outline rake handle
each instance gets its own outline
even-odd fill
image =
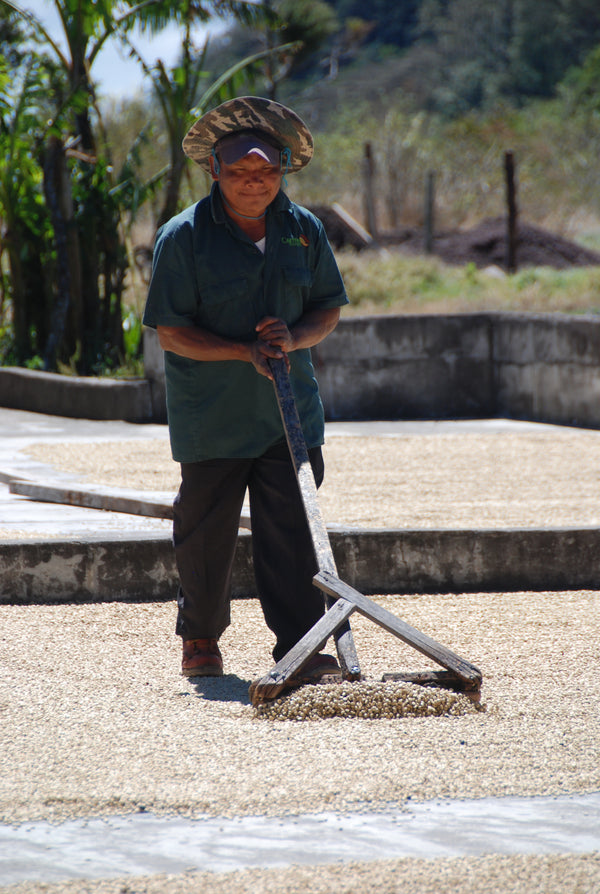
[[[319,569],[337,573],[334,557],[332,552],[326,527],[318,504],[317,489],[289,376],[285,360],[270,359],[269,364],[273,377],[276,396],[288,445],[299,485]]]
[[[285,360],[269,359],[277,400],[289,449],[296,474],[314,549],[319,572],[325,571],[337,576],[337,570],[326,527],[318,502],[317,489]],[[360,666],[349,623],[347,621],[335,631],[334,637],[343,674],[346,678],[355,679],[361,675]],[[325,607],[329,610],[337,600],[324,592]]]

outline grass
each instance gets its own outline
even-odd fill
[[[600,313],[600,267],[581,267],[564,270],[555,270],[545,267],[524,269],[508,276],[495,269],[491,272],[477,269],[473,264],[457,267],[447,265],[435,258],[407,256],[387,249],[361,252],[342,251],[337,256],[351,305],[344,311],[345,315],[357,315],[411,313],[457,313],[487,311],[560,312],[576,314]]]

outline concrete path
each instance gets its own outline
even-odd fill
[[[74,487],[79,481],[78,477],[36,460],[23,451],[33,444],[78,444],[159,439],[168,443],[168,431],[165,425],[140,425],[119,421],[99,421],[74,419],[0,408],[0,540],[25,537],[58,538],[81,537],[87,534],[95,537],[104,533],[142,533],[160,535],[169,534],[171,522],[138,516],[36,501],[9,493],[7,481],[12,477],[21,477]],[[487,434],[510,432],[521,434],[553,431],[557,427],[502,419],[484,420],[426,421],[336,422],[326,424],[326,438],[332,436],[391,438],[395,437],[478,433]],[[145,492],[159,499],[171,499],[173,491]]]
[[[127,817],[113,817],[56,824],[33,822],[16,827],[0,826],[0,880],[7,884],[29,881],[58,882],[66,879],[123,878],[158,873],[176,874],[196,870],[224,873],[256,867],[264,869],[298,865],[349,863],[359,857],[364,862],[410,857],[427,860],[487,855],[584,854],[600,850],[600,793],[558,797],[510,798],[484,798],[476,800],[430,802],[407,804],[405,809],[373,813],[340,814],[328,812],[287,817],[196,818],[158,817],[143,813]]]
[[[141,532],[159,534],[169,533],[171,527],[170,522],[137,516],[35,501],[9,493],[8,480],[13,476],[71,486],[78,483],[77,477],[31,458],[24,451],[32,444],[111,442],[120,440],[155,439],[169,440],[166,425],[139,425],[118,421],[80,420],[0,408],[0,539],[28,537],[46,537],[50,539],[120,532]]]

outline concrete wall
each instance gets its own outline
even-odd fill
[[[366,594],[409,593],[597,589],[600,585],[600,529],[412,530],[357,530],[340,527],[329,532],[340,579]],[[177,576],[171,536],[149,538],[141,534],[65,541],[11,541],[0,543],[0,604],[35,604],[174,600],[177,590]],[[250,532],[243,531],[238,538],[233,573],[232,594],[235,599],[256,596]]]
[[[171,536],[149,537],[141,532],[137,535],[117,535],[105,538],[87,536],[85,540],[43,541],[20,540],[0,542],[0,604],[37,604],[128,601],[144,602],[176,599],[178,582]],[[235,561],[234,597],[253,594],[255,590],[251,553],[251,534],[243,531],[238,538]]]
[[[445,316],[393,316],[342,320],[336,330],[313,352],[327,416],[331,419],[448,418],[497,416],[600,428],[600,319],[593,316],[575,317],[564,314],[469,314]]]
[[[495,407],[491,343],[493,332],[489,317],[485,315],[364,317],[342,320],[334,332],[312,351],[326,413],[329,419],[376,419],[480,417],[494,415]]]
[[[148,422],[154,420],[150,382],[145,379],[117,379],[70,376],[29,370],[18,367],[0,368],[0,406],[28,411],[68,417],[106,420],[120,419],[136,423]]]
[[[560,314],[544,315],[501,314],[490,317],[493,334],[492,361],[497,415],[514,418],[600,428],[600,318],[589,316],[576,317]]]
[[[600,428],[600,318],[589,316],[576,317],[564,314],[485,313],[480,314],[379,316],[342,319],[334,332],[312,351],[327,418],[331,420],[364,419],[479,418],[495,416]],[[155,332],[145,333],[145,348],[157,413],[164,396],[164,368]]]
[[[600,428],[600,317],[557,314],[481,314],[356,317],[342,320],[336,330],[312,351],[328,419],[392,419],[505,417]],[[146,380],[85,379],[12,368],[0,369],[0,405],[60,415],[100,419],[118,418],[138,422],[166,422],[163,355],[154,330],[144,331]]]
[[[147,379],[150,384],[153,415],[156,423],[166,423],[167,419],[166,406],[166,391],[164,365],[164,353],[161,347],[155,330],[144,327],[143,338],[144,368]]]

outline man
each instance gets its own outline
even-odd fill
[[[173,458],[181,464],[181,485],[174,504],[174,546],[180,582],[176,631],[183,639],[182,673],[187,676],[220,675],[224,667],[217,641],[230,622],[230,583],[240,515],[246,488],[249,492],[255,577],[266,622],[275,635],[274,660],[279,661],[316,622],[324,611],[323,597],[311,582],[317,569],[311,539],[272,384],[268,358],[286,358],[317,487],[323,479],[323,411],[309,351],[334,329],[347,296],[322,224],[311,213],[290,201],[281,189],[282,177],[307,165],[313,154],[313,138],[303,121],[290,109],[263,98],[243,97],[224,103],[195,122],[182,143],[186,154],[213,176],[212,194],[173,218],[158,233],[143,324],[156,328],[165,356],[168,419]],[[302,679],[317,679],[325,673],[340,673],[334,657],[316,654],[302,669]]]

